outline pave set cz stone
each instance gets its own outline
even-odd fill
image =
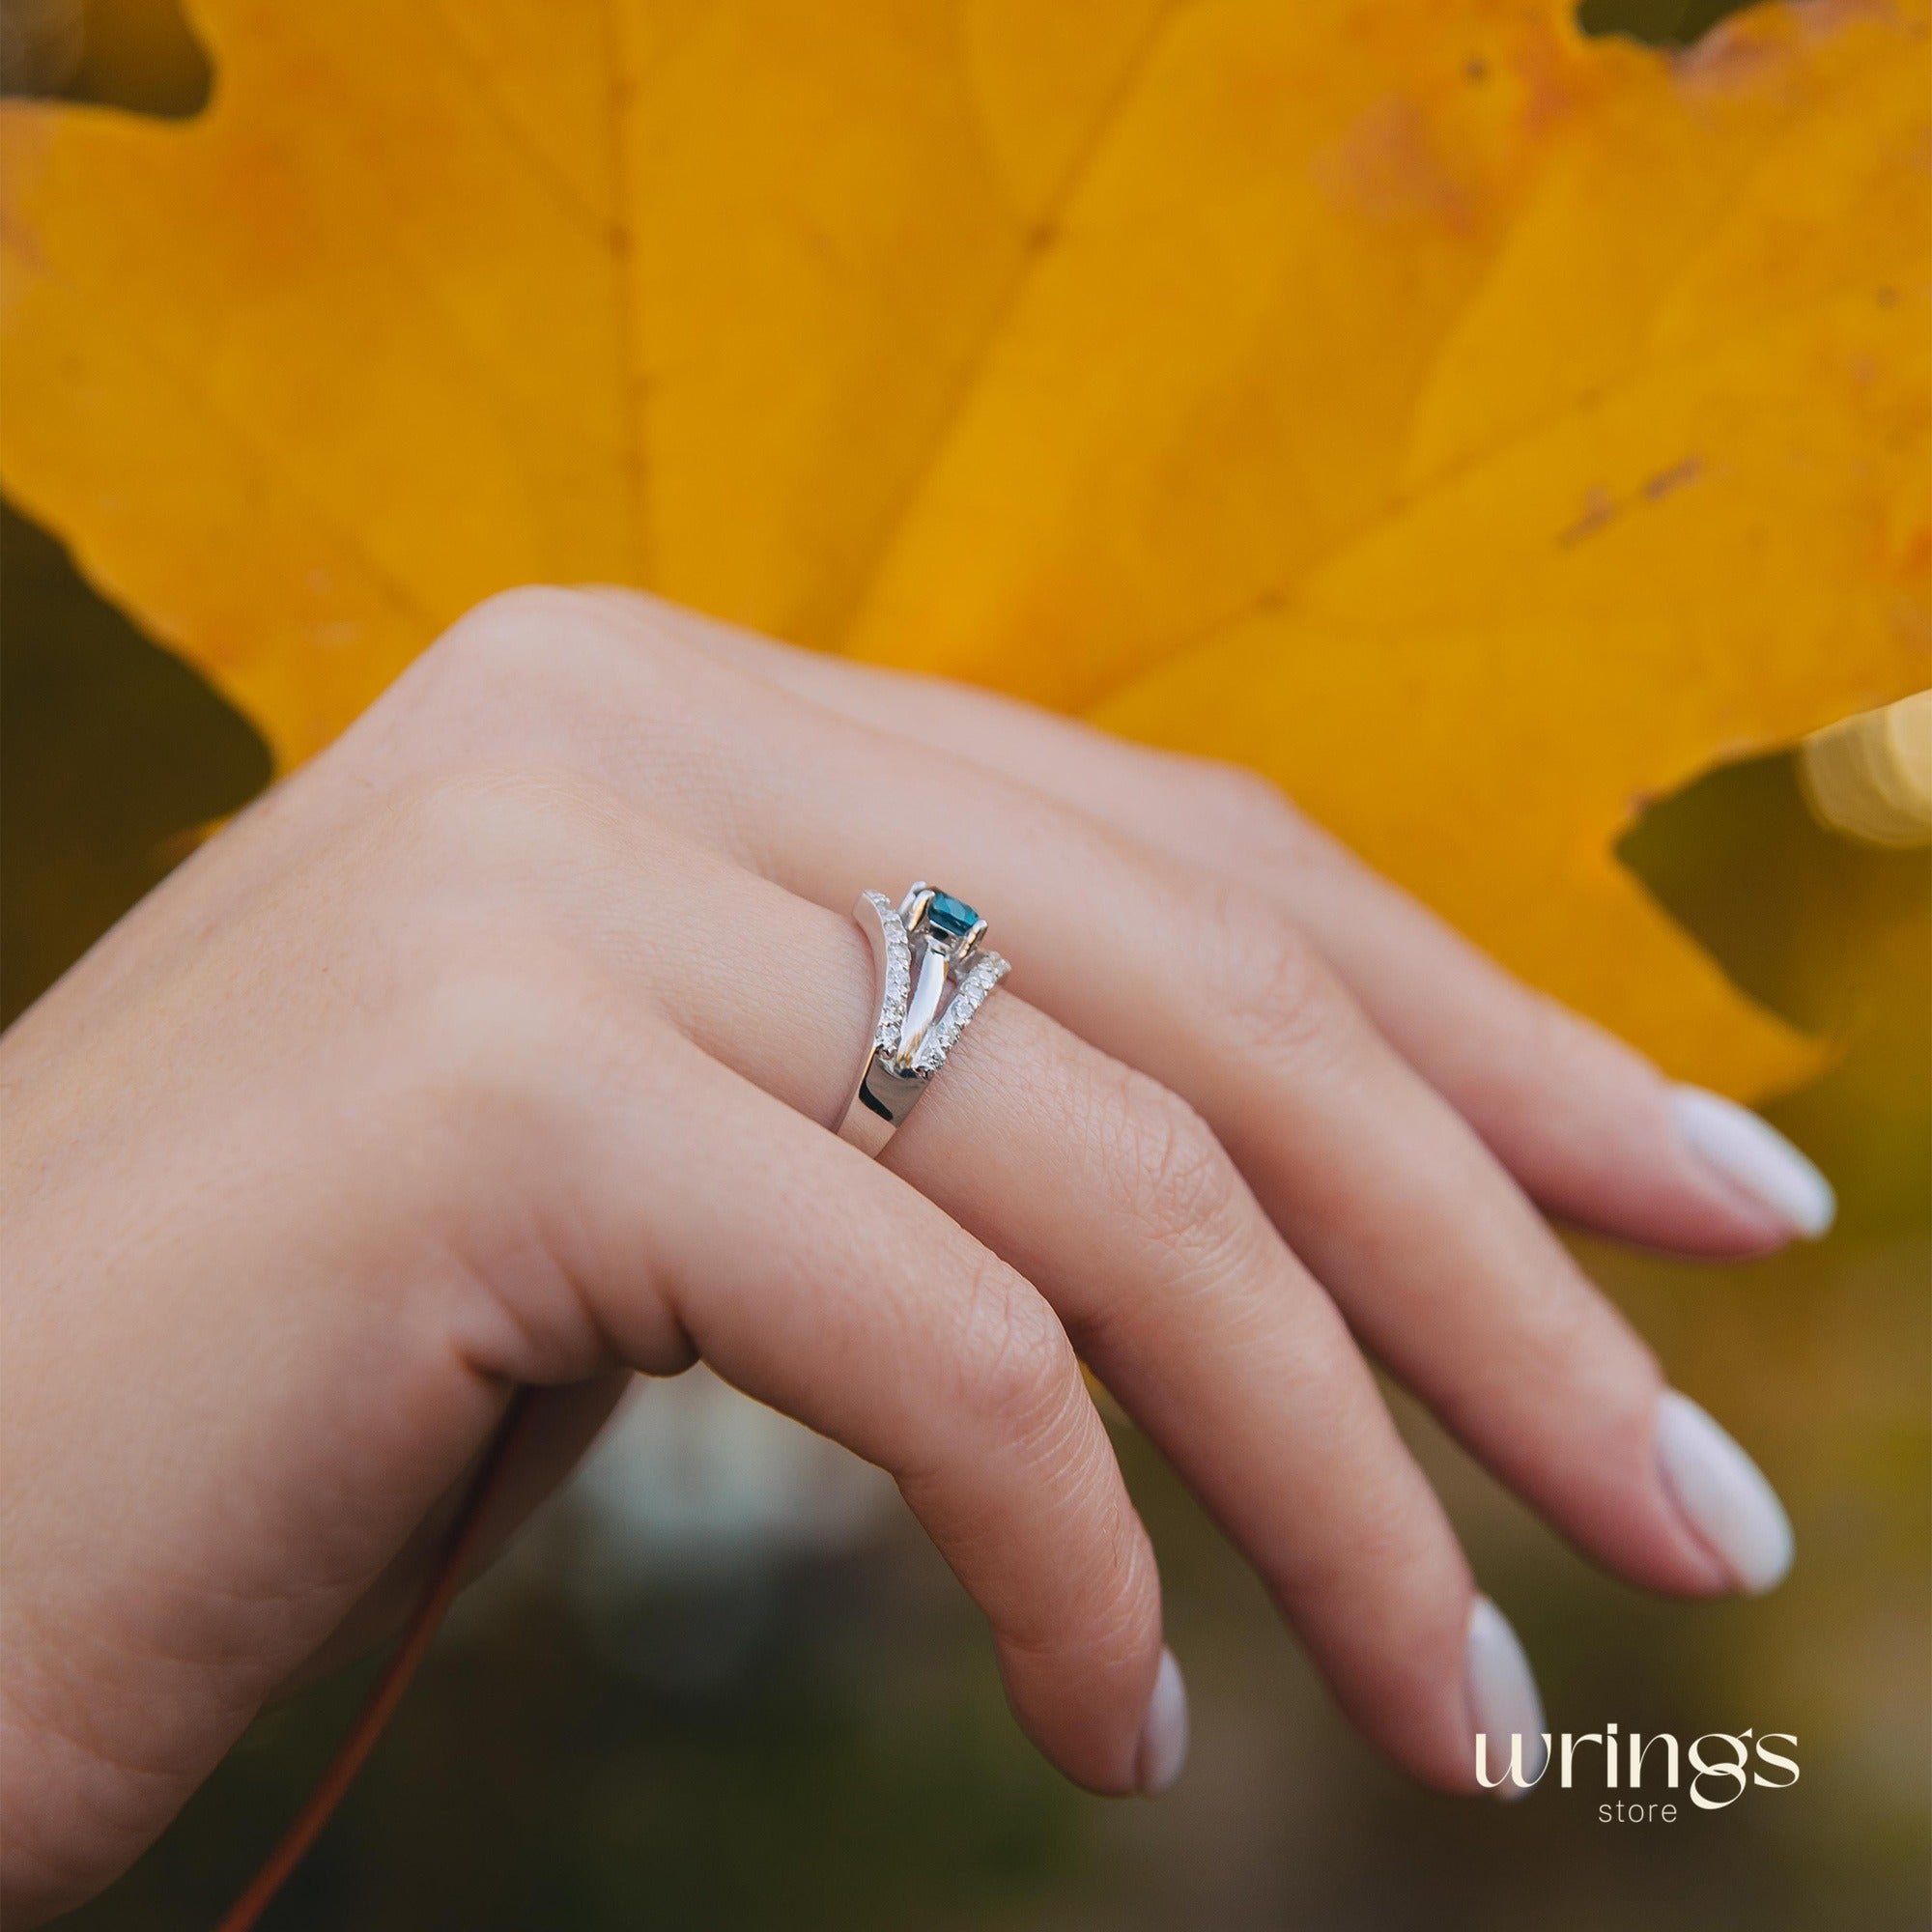
[[[887,959],[884,990],[875,1038],[876,1045],[891,1058],[895,1053],[905,1020],[911,990],[911,944],[899,912],[882,892],[868,891],[862,895],[876,910],[886,936]]]
[[[886,942],[885,983],[874,1041],[895,1071],[927,1078],[940,1066],[964,1029],[1009,969],[1008,961],[990,951],[975,950],[958,957],[961,943],[981,926],[975,909],[943,893],[932,893],[912,931],[903,912],[879,892],[867,892],[863,896],[877,912]],[[904,1037],[916,969],[923,966],[929,953],[943,959],[955,990],[908,1054]],[[907,897],[907,907],[914,906],[925,889],[916,886]]]

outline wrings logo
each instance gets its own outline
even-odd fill
[[[1692,1806],[1705,1811],[1724,1810],[1753,1786],[1776,1789],[1794,1786],[1801,1776],[1797,1759],[1775,1746],[1798,1747],[1795,1735],[1786,1733],[1708,1733],[1683,1747],[1671,1733],[1619,1735],[1619,1724],[1610,1722],[1599,1733],[1510,1734],[1508,1765],[1491,1776],[1487,1736],[1478,1732],[1475,1741],[1475,1773],[1481,1787],[1520,1798],[1535,1787],[1555,1762],[1561,1789],[1576,1787],[1579,1753],[1584,1753],[1584,1775],[1601,1774],[1604,1789],[1623,1795],[1598,1805],[1601,1823],[1677,1822],[1678,1803],[1655,1794],[1684,1792]]]

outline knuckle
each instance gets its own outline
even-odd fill
[[[582,592],[556,585],[527,584],[497,591],[470,609],[444,633],[433,648],[440,657],[478,668],[517,668],[554,653],[558,637],[582,626],[592,601]]]
[[[496,592],[469,611],[437,640],[430,653],[456,673],[497,680],[533,673],[552,678],[562,664],[604,653],[630,661],[644,659],[684,660],[696,656],[680,612],[651,597],[547,584],[529,584]]]
[[[538,584],[498,591],[469,611],[433,644],[422,660],[427,693],[440,706],[466,716],[473,710],[506,729],[524,729],[533,707],[578,709],[594,702],[630,668],[677,654],[680,649],[667,621],[635,617],[596,591]]]
[[[1556,1246],[1552,1236],[1549,1272],[1535,1292],[1518,1295],[1513,1304],[1511,1348],[1525,1374],[1533,1376],[1541,1386],[1575,1387],[1580,1380],[1592,1378],[1610,1365],[1620,1374],[1628,1359],[1624,1348],[1625,1324]]]
[[[976,1401],[990,1412],[1004,1440],[1040,1450],[1066,1434],[1082,1387],[1071,1345],[1052,1311],[1027,1284],[989,1255],[971,1288],[965,1338],[960,1353],[961,1371]]]
[[[1072,1634],[1077,1643],[1081,1668],[1097,1685],[1113,1687],[1116,1695],[1139,1687],[1144,1697],[1151,1655],[1156,1655],[1161,1615],[1159,1577],[1151,1543],[1133,1509],[1123,1501],[1108,1513],[1108,1520],[1087,1524],[1085,1534],[1094,1544],[1080,1577],[1081,1596]],[[1037,1631],[1009,1628],[1008,1642],[1042,1655],[1064,1654],[1070,1632],[1059,1619]]]
[[[1190,776],[1198,791],[1225,821],[1257,834],[1280,837],[1298,829],[1301,820],[1278,786],[1270,780],[1249,767],[1216,760],[1204,760],[1193,763]]]
[[[584,724],[607,718],[614,704],[640,727],[672,742],[702,690],[706,659],[669,610],[642,597],[621,600],[612,592],[532,584],[497,593],[468,612],[431,646],[406,683],[413,701],[433,722],[437,740],[510,746],[547,738],[568,755]]]
[[[1290,919],[1232,883],[1216,883],[1212,890],[1216,904],[1204,925],[1213,949],[1209,974],[1219,1017],[1238,1053],[1271,1066],[1305,1065],[1310,1059],[1339,1051],[1350,1039],[1353,1015],[1350,1002],[1312,941]]]
[[[1243,1187],[1234,1166],[1208,1124],[1186,1100],[1145,1074],[1127,1068],[1101,1118],[1102,1162],[1121,1191],[1121,1204],[1145,1237],[1170,1250],[1219,1244],[1238,1218]]]
[[[589,600],[582,592],[552,585],[526,585],[496,592],[464,614],[425,653],[424,668],[432,692],[446,698],[452,694],[500,695],[541,684],[554,672],[559,643],[582,631]]]
[[[1505,992],[1507,1009],[1517,1019],[1516,1027],[1498,1026],[1489,1031],[1503,1042],[1499,1056],[1521,1091],[1535,1095],[1554,1087],[1581,1093],[1594,1093],[1623,1078],[1636,1056],[1606,1031],[1544,991],[1506,977],[1500,968],[1492,968]]]

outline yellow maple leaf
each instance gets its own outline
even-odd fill
[[[1610,847],[1645,795],[1923,683],[1927,641],[1926,98],[1924,0],[1763,6],[1677,58],[1584,35],[1555,0],[469,0],[440,9],[202,0],[217,89],[192,123],[17,103],[4,113],[0,481],[69,540],[93,579],[231,693],[290,762],[331,737],[444,624],[488,591],[524,580],[624,580],[803,642],[974,677],[1167,743],[1246,759],[1520,971],[1636,1038],[1683,1077],[1761,1090],[1805,1064],[1796,1037],[1741,997],[1615,865]]]

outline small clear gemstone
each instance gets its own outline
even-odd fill
[[[1007,961],[995,953],[981,953],[972,964],[951,1002],[923,1040],[913,1060],[913,1070],[928,1074],[936,1070],[964,1029],[1009,968]]]
[[[889,1054],[895,1053],[901,1037],[910,994],[910,942],[896,908],[881,894],[869,891],[864,895],[878,915],[886,945],[886,960],[881,1007],[874,1037],[875,1043]]]

